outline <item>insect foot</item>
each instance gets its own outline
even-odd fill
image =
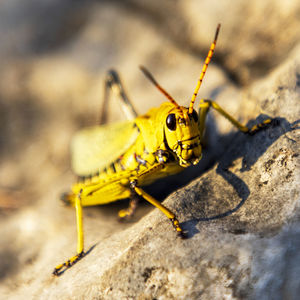
[[[275,119],[271,119],[269,118],[260,123],[255,125],[247,132],[246,133],[250,135],[254,135],[255,134],[259,131],[263,129],[267,129],[266,128],[271,126],[273,125],[277,125],[278,121]]]
[[[170,220],[178,235],[180,237],[184,239],[187,237],[186,233],[183,231],[179,224],[179,222],[175,217],[171,219]]]
[[[82,258],[85,256],[85,252],[83,251],[74,256],[64,263],[59,265],[55,267],[54,271],[51,273],[56,276],[60,276],[63,272],[72,266],[76,263]]]
[[[119,211],[118,214],[118,220],[119,222],[123,222],[127,219],[130,218],[129,214],[127,209],[123,209]]]

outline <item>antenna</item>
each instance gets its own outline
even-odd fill
[[[194,91],[189,107],[189,114],[192,114],[193,110],[193,106],[197,96],[199,90],[203,80],[205,74],[209,63],[210,63],[211,59],[213,55],[216,44],[216,43],[218,36],[220,30],[221,24],[218,24],[216,31],[214,40],[210,47],[210,49],[205,60],[205,62],[203,66],[202,71],[198,80],[197,85]]]
[[[180,109],[180,107],[177,103],[173,98],[173,97],[168,94],[157,82],[152,75],[144,66],[140,66],[141,71],[142,71],[147,78],[168,98],[168,100],[171,102],[178,108]]]

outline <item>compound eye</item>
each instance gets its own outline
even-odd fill
[[[198,121],[198,115],[196,111],[194,110],[193,109],[192,116],[192,117],[197,124]]]
[[[172,131],[174,131],[176,128],[176,119],[175,114],[169,114],[166,120],[166,124],[169,130],[170,129]]]

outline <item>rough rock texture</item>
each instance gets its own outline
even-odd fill
[[[300,292],[299,278],[300,274],[300,173],[299,168],[300,64],[299,1],[251,1],[182,1],[112,1],[59,1],[15,0],[0,3],[0,126],[1,130],[0,145],[0,296],[7,299],[211,299],[297,299]],[[186,240],[178,239],[165,216],[148,205],[142,205],[131,223],[119,224],[116,219],[117,211],[129,204],[125,201],[101,207],[85,209],[86,250],[90,250],[88,255],[58,278],[50,276],[54,266],[72,255],[76,248],[74,211],[58,202],[59,193],[68,189],[73,180],[69,165],[68,146],[72,135],[78,128],[96,123],[101,105],[105,72],[112,67],[119,70],[126,88],[139,112],[143,113],[165,100],[140,73],[136,67],[140,64],[147,66],[163,86],[182,104],[188,104],[216,26],[221,21],[222,27],[213,63],[209,67],[199,96],[213,98],[241,121],[253,124],[267,116],[276,118],[277,124],[251,137],[235,131],[228,122],[214,113],[209,119],[209,129],[204,157],[199,166],[149,188],[149,192],[162,200],[169,193],[174,192],[164,201],[177,215],[188,236]],[[114,100],[110,104],[109,122],[122,118]]]

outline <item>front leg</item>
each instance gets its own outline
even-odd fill
[[[176,217],[174,213],[173,213],[159,202],[139,187],[137,185],[137,180],[133,180],[130,182],[130,186],[131,190],[135,192],[135,193],[143,198],[159,209],[160,211],[166,215],[171,222],[174,228],[178,234],[181,238],[185,238],[186,236],[179,224],[179,222]]]
[[[258,124],[253,126],[254,127],[250,128],[242,124],[235,119],[218,105],[216,102],[208,99],[202,99],[200,100],[199,109],[199,122],[198,120],[200,134],[200,138],[202,138],[204,133],[206,116],[211,106],[213,108],[224,117],[227,119],[236,127],[241,131],[248,134],[253,135],[253,134],[271,124],[273,120],[269,118]]]

